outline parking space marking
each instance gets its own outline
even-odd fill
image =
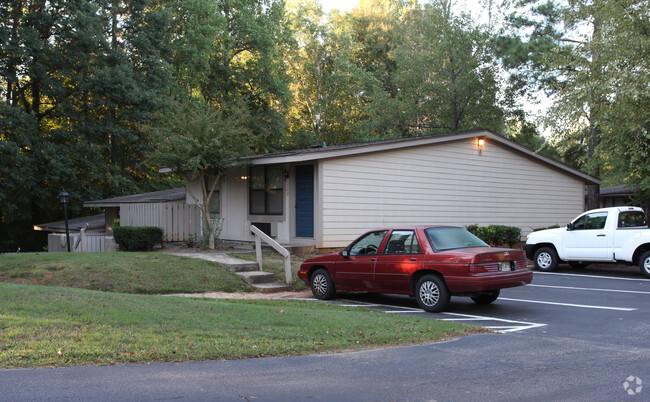
[[[565,286],[545,285],[530,284],[526,286],[532,287],[553,288],[557,289],[580,290],[608,292],[628,293],[635,294],[649,294],[650,296],[650,291],[639,291],[627,290],[611,289],[589,288]]]
[[[605,279],[622,280],[626,281],[649,282],[650,279],[640,278],[625,278],[605,276],[597,275],[575,274],[565,273],[549,272],[545,272],[535,271],[533,275],[551,275],[566,276],[583,277],[594,278]]]
[[[389,308],[381,310],[388,314],[421,314],[442,321],[470,322],[492,330],[496,332],[504,333],[520,331],[547,326],[547,324],[535,323],[484,316],[471,315],[458,313],[446,312],[437,313],[441,316],[433,316],[429,313],[419,308],[403,307],[394,310],[395,306],[380,304],[375,304],[359,302],[353,302],[356,304],[336,304],[340,306],[351,307],[370,307]],[[444,318],[444,316],[453,316],[449,318]],[[350,302],[348,299],[343,301]]]
[[[638,308],[614,307],[606,306],[586,305],[566,303],[543,301],[536,300],[518,299],[499,297],[499,300],[514,301],[518,302],[531,303],[541,304],[556,305],[561,306],[582,308],[597,309],[607,310],[624,311],[634,311]]]
[[[503,323],[507,323],[511,325],[491,325],[493,324],[480,325],[494,331],[504,333],[520,331],[547,326],[547,324],[511,320],[493,317],[480,316],[447,312],[441,314],[454,316],[454,318],[439,318],[439,320],[446,321],[479,321]]]

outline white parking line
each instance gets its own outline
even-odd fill
[[[553,288],[559,289],[580,290],[610,292],[626,293],[637,294],[650,294],[650,291],[640,291],[624,290],[612,289],[590,288],[563,286],[544,285],[530,284],[526,286],[532,287]]]
[[[553,302],[533,300],[521,299],[515,299],[509,298],[499,297],[499,300],[514,301],[519,302],[530,303],[543,304],[563,306],[572,307],[584,308],[595,309],[609,310],[622,311],[634,311],[638,309],[636,308],[612,307],[608,306],[604,306],[586,305],[565,303]]]
[[[609,279],[619,280],[632,281],[637,281],[646,282],[650,281],[650,279],[640,278],[625,278],[605,276],[594,275],[574,274],[565,273],[549,272],[545,272],[535,271],[533,275],[554,275],[563,276],[586,277],[590,278]]]
[[[490,317],[471,315],[456,313],[445,312],[444,315],[448,315],[455,316],[455,318],[442,318],[439,320],[448,321],[484,321],[489,322],[494,321],[500,323],[508,323],[512,325],[481,325],[484,327],[489,328],[497,332],[505,333],[525,330],[547,326],[547,324],[527,322]]]
[[[497,332],[506,333],[510,332],[521,331],[545,326],[548,324],[534,323],[504,319],[493,317],[470,315],[457,313],[445,312],[439,313],[441,316],[433,316],[419,308],[401,307],[397,309],[382,310],[388,314],[404,314],[421,313],[438,320],[443,321],[467,322],[471,321],[476,322],[484,322],[479,325]],[[347,304],[338,306],[355,307],[381,307],[394,308],[395,306],[380,304],[375,304],[359,302],[356,304]],[[509,325],[492,325],[491,322],[502,324],[511,324]],[[453,316],[453,318],[444,318],[445,314],[447,316]]]

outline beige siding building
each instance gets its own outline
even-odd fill
[[[599,184],[598,179],[553,160],[536,154],[529,149],[488,131],[474,131],[464,133],[383,141],[317,148],[250,157],[246,159],[250,166],[229,172],[221,182],[218,195],[218,208],[222,229],[220,237],[227,240],[249,241],[253,239],[249,228],[253,223],[285,245],[311,245],[317,248],[337,248],[345,246],[364,231],[385,226],[441,224],[445,225],[498,224],[521,227],[524,236],[534,228],[565,223],[583,211],[585,184]],[[188,195],[187,203],[195,203]]]

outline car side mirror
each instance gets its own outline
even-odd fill
[[[571,222],[567,224],[567,227],[568,231],[572,231],[574,228],[574,226],[572,222]]]
[[[346,250],[341,251],[341,255],[346,258],[349,257],[349,252],[346,248]]]

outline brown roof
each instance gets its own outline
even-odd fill
[[[137,194],[126,196],[111,198],[102,200],[90,201],[84,203],[83,207],[118,207],[122,204],[149,203],[161,203],[185,200],[186,196],[186,191],[185,186],[181,188],[178,188],[153,192],[142,194]]]
[[[105,215],[103,214],[71,219],[68,220],[69,232],[78,232],[88,224],[88,230],[100,230],[104,229],[105,223]],[[60,233],[65,233],[65,221],[60,221],[35,225],[34,225],[33,229],[37,231],[55,232]]]

